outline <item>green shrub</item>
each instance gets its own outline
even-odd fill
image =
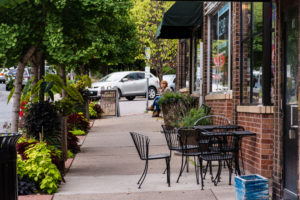
[[[93,107],[94,107],[94,106],[90,104],[89,107],[89,111],[90,117],[91,119],[95,119],[98,118],[97,110],[96,112]]]
[[[191,109],[187,116],[184,117],[180,120],[174,124],[172,125],[179,127],[193,127],[195,122],[200,118],[205,116],[209,113],[206,112],[208,111],[203,108],[199,108],[199,109],[194,108],[192,109]],[[201,125],[204,125],[211,124],[211,121],[207,120],[203,121],[201,121]]]
[[[68,131],[70,132],[76,136],[79,136],[86,135],[86,132],[82,131],[84,130],[77,129],[72,130],[74,131]]]
[[[25,153],[27,157],[27,160],[22,160],[21,156],[18,154],[17,165],[17,170],[20,177],[26,176],[35,181],[38,185],[41,191],[50,194],[54,193],[58,191],[58,186],[62,179],[61,174],[57,167],[52,161],[52,156],[56,156],[60,154],[60,152],[54,150],[54,147],[48,146],[46,142],[42,142],[35,144],[26,150]]]
[[[159,104],[160,105],[174,103],[176,103],[181,100],[181,101],[184,100],[184,95],[177,93],[172,92],[168,92],[166,93],[160,98],[158,102]]]
[[[70,158],[74,158],[75,157],[73,153],[69,150],[67,152],[67,157]]]

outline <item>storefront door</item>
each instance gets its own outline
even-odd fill
[[[299,34],[298,11],[298,6],[294,6],[294,7],[286,9],[284,13],[284,38],[285,46],[284,50],[285,82],[285,99],[284,108],[285,112],[284,127],[284,199],[294,200],[298,199],[298,174],[297,176],[298,168],[298,101],[298,43]]]

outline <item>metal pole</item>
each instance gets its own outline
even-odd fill
[[[148,111],[149,103],[149,77],[145,72],[146,78],[147,76],[146,81],[146,113]],[[147,62],[147,67],[149,67],[149,62]]]

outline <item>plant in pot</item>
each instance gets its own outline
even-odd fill
[[[197,108],[198,106],[198,99],[189,95],[187,96],[186,96],[182,94],[170,92],[165,94],[160,98],[159,103],[162,108],[164,119],[165,126],[166,125],[171,125],[180,120],[184,117],[188,115],[189,111],[193,108]]]

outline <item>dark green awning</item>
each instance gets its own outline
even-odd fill
[[[174,39],[191,38],[193,29],[202,25],[203,19],[203,2],[183,1],[179,1],[174,3],[174,5],[165,13],[161,23],[157,31],[156,38],[169,39]]]

